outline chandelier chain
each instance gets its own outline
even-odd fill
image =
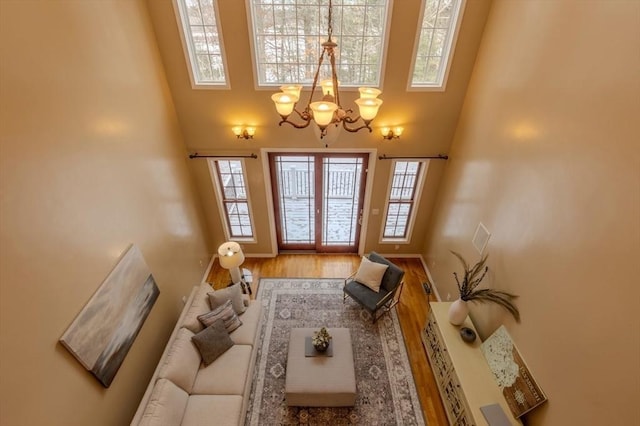
[[[332,0],[329,0],[328,20],[328,39],[329,43],[331,40],[333,27],[332,29]]]

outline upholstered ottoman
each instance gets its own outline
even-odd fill
[[[355,405],[356,395],[356,385],[353,353],[350,333],[348,328],[339,328],[327,329],[332,337],[333,356],[305,356],[305,337],[310,337],[318,329],[304,328],[295,328],[291,330],[285,380],[285,394],[287,405],[292,406],[305,406],[326,407],[349,406]]]

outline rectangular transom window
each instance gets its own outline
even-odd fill
[[[179,32],[182,40],[189,69],[189,73],[193,87],[228,88],[227,79],[226,63],[224,55],[222,37],[217,10],[217,1],[211,0],[174,0],[174,8],[179,25]]]
[[[390,180],[384,224],[382,241],[409,241],[415,219],[416,209],[422,188],[428,161],[406,161],[394,160],[393,171]]]
[[[313,80],[319,58],[322,51],[322,43],[327,40],[329,0],[249,0],[252,20],[254,60],[257,73],[257,86],[276,86],[287,83],[311,84]],[[337,71],[342,87],[379,86],[381,81],[381,73],[387,34],[387,21],[389,17],[389,0],[334,0],[332,12],[333,39],[338,45],[336,52]],[[330,73],[328,65],[320,77],[328,77]]]
[[[222,159],[220,160],[209,160],[209,164],[221,214],[224,218],[225,230],[227,234],[227,239],[232,239],[238,241],[250,241],[254,240],[254,235],[251,211],[249,203],[248,191],[243,160]]]
[[[422,16],[415,46],[410,87],[415,88],[433,88],[440,89],[444,88],[461,19],[465,0],[423,0]]]

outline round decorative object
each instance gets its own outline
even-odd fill
[[[474,330],[470,328],[466,327],[462,327],[460,330],[460,333],[462,340],[468,343],[472,343],[476,338],[476,334]]]
[[[450,305],[449,312],[449,320],[451,324],[456,325],[460,325],[464,322],[468,315],[469,311],[468,307],[467,302],[459,298]]]

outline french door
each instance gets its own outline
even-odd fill
[[[315,154],[301,153],[270,153],[269,158],[275,210],[278,250],[303,250],[326,253],[357,253],[361,226],[368,154],[319,153]]]

